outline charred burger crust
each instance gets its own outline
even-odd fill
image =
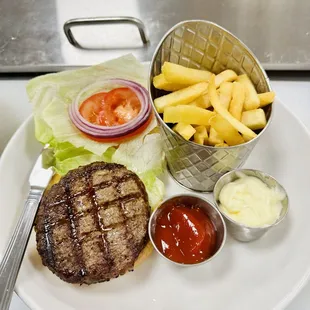
[[[57,183],[52,186],[42,199],[35,222],[37,249],[42,259],[43,264],[64,281],[71,283],[85,283],[89,284],[106,281],[119,276],[132,269],[136,260],[148,241],[147,226],[150,213],[150,208],[144,184],[135,173],[126,169],[123,165],[100,162],[95,163],[72,170]]]

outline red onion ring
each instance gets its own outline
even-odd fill
[[[134,82],[122,79],[111,79],[92,84],[84,89],[80,92],[75,100],[69,107],[69,116],[74,125],[81,131],[96,138],[115,138],[126,135],[134,131],[143,125],[149,119],[152,109],[150,102],[149,96],[147,90],[139,84]],[[103,87],[109,85],[118,85],[125,86],[133,91],[137,96],[141,104],[141,108],[137,116],[133,119],[127,123],[121,125],[115,126],[102,126],[93,124],[89,122],[80,114],[79,109],[80,100],[83,93],[97,85]]]

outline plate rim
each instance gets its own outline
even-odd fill
[[[285,309],[299,294],[309,281],[310,277],[310,262],[309,265],[305,272],[304,276],[300,279],[284,297],[275,305],[274,309],[276,310]],[[0,172],[6,160],[4,158],[9,157],[10,151],[14,143],[14,142],[23,130],[25,128],[30,125],[30,123],[34,121],[34,117],[33,113],[27,117],[17,129],[11,137],[5,147],[0,157]],[[310,141],[310,129],[297,117],[295,113],[286,106],[279,97],[276,97],[274,101],[275,104],[280,105],[295,119],[308,136]],[[23,293],[21,292],[18,284],[16,284],[14,291],[18,297],[22,300],[27,307],[31,309],[30,305],[33,304],[29,300],[26,302],[25,298],[22,297]],[[274,117],[271,121],[274,121]]]

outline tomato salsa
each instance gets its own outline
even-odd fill
[[[189,264],[193,264],[201,262],[207,259],[213,255],[216,249],[216,231],[212,222],[203,209],[196,206],[187,206],[180,204],[176,205],[168,205],[163,208],[157,218],[155,227],[154,240],[155,244],[161,253],[170,259],[178,263]]]

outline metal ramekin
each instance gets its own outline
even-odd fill
[[[264,235],[268,230],[277,225],[284,219],[288,212],[289,207],[289,203],[287,194],[283,186],[274,178],[266,173],[257,170],[251,169],[238,169],[230,172],[221,177],[216,184],[213,192],[214,198],[215,203],[218,209],[224,217],[227,227],[228,232],[236,239],[243,242],[247,242],[252,241],[258,239]],[[224,185],[233,181],[239,178],[240,173],[250,176],[255,176],[261,180],[270,187],[277,187],[285,193],[285,197],[282,203],[282,209],[279,217],[276,222],[270,225],[266,225],[262,227],[250,227],[237,222],[232,219],[226,214],[223,212],[219,206],[220,205],[219,198],[220,193]]]
[[[257,59],[247,46],[227,30],[212,22],[200,20],[188,20],[180,23],[171,28],[163,37],[156,49],[150,67],[148,86],[152,102],[163,139],[164,149],[169,170],[174,179],[186,188],[197,191],[212,191],[217,180],[225,173],[242,166],[248,157],[261,136],[266,130],[270,122],[272,109],[272,104],[264,108],[268,121],[266,127],[259,133],[257,137],[244,144],[225,148],[200,145],[186,140],[170,128],[156,111],[153,100],[166,92],[155,89],[152,83],[154,76],[161,73],[161,67],[165,61],[176,63],[188,67],[209,70],[216,74],[226,69],[232,69],[238,74],[247,73],[259,93],[271,91],[271,87],[267,75]]]
[[[150,218],[149,223],[148,230],[150,239],[153,245],[156,250],[162,257],[171,262],[177,265],[182,266],[195,266],[203,264],[209,261],[219,254],[223,247],[225,243],[226,239],[226,227],[225,222],[221,214],[215,206],[210,202],[208,200],[198,196],[190,194],[186,194],[180,195],[173,196],[164,201],[152,214]],[[199,263],[193,264],[181,264],[169,259],[164,254],[160,252],[155,243],[153,238],[155,231],[157,218],[162,210],[168,205],[174,205],[179,204],[195,206],[203,209],[210,219],[215,227],[217,236],[217,243],[216,250],[212,256],[205,260]]]

